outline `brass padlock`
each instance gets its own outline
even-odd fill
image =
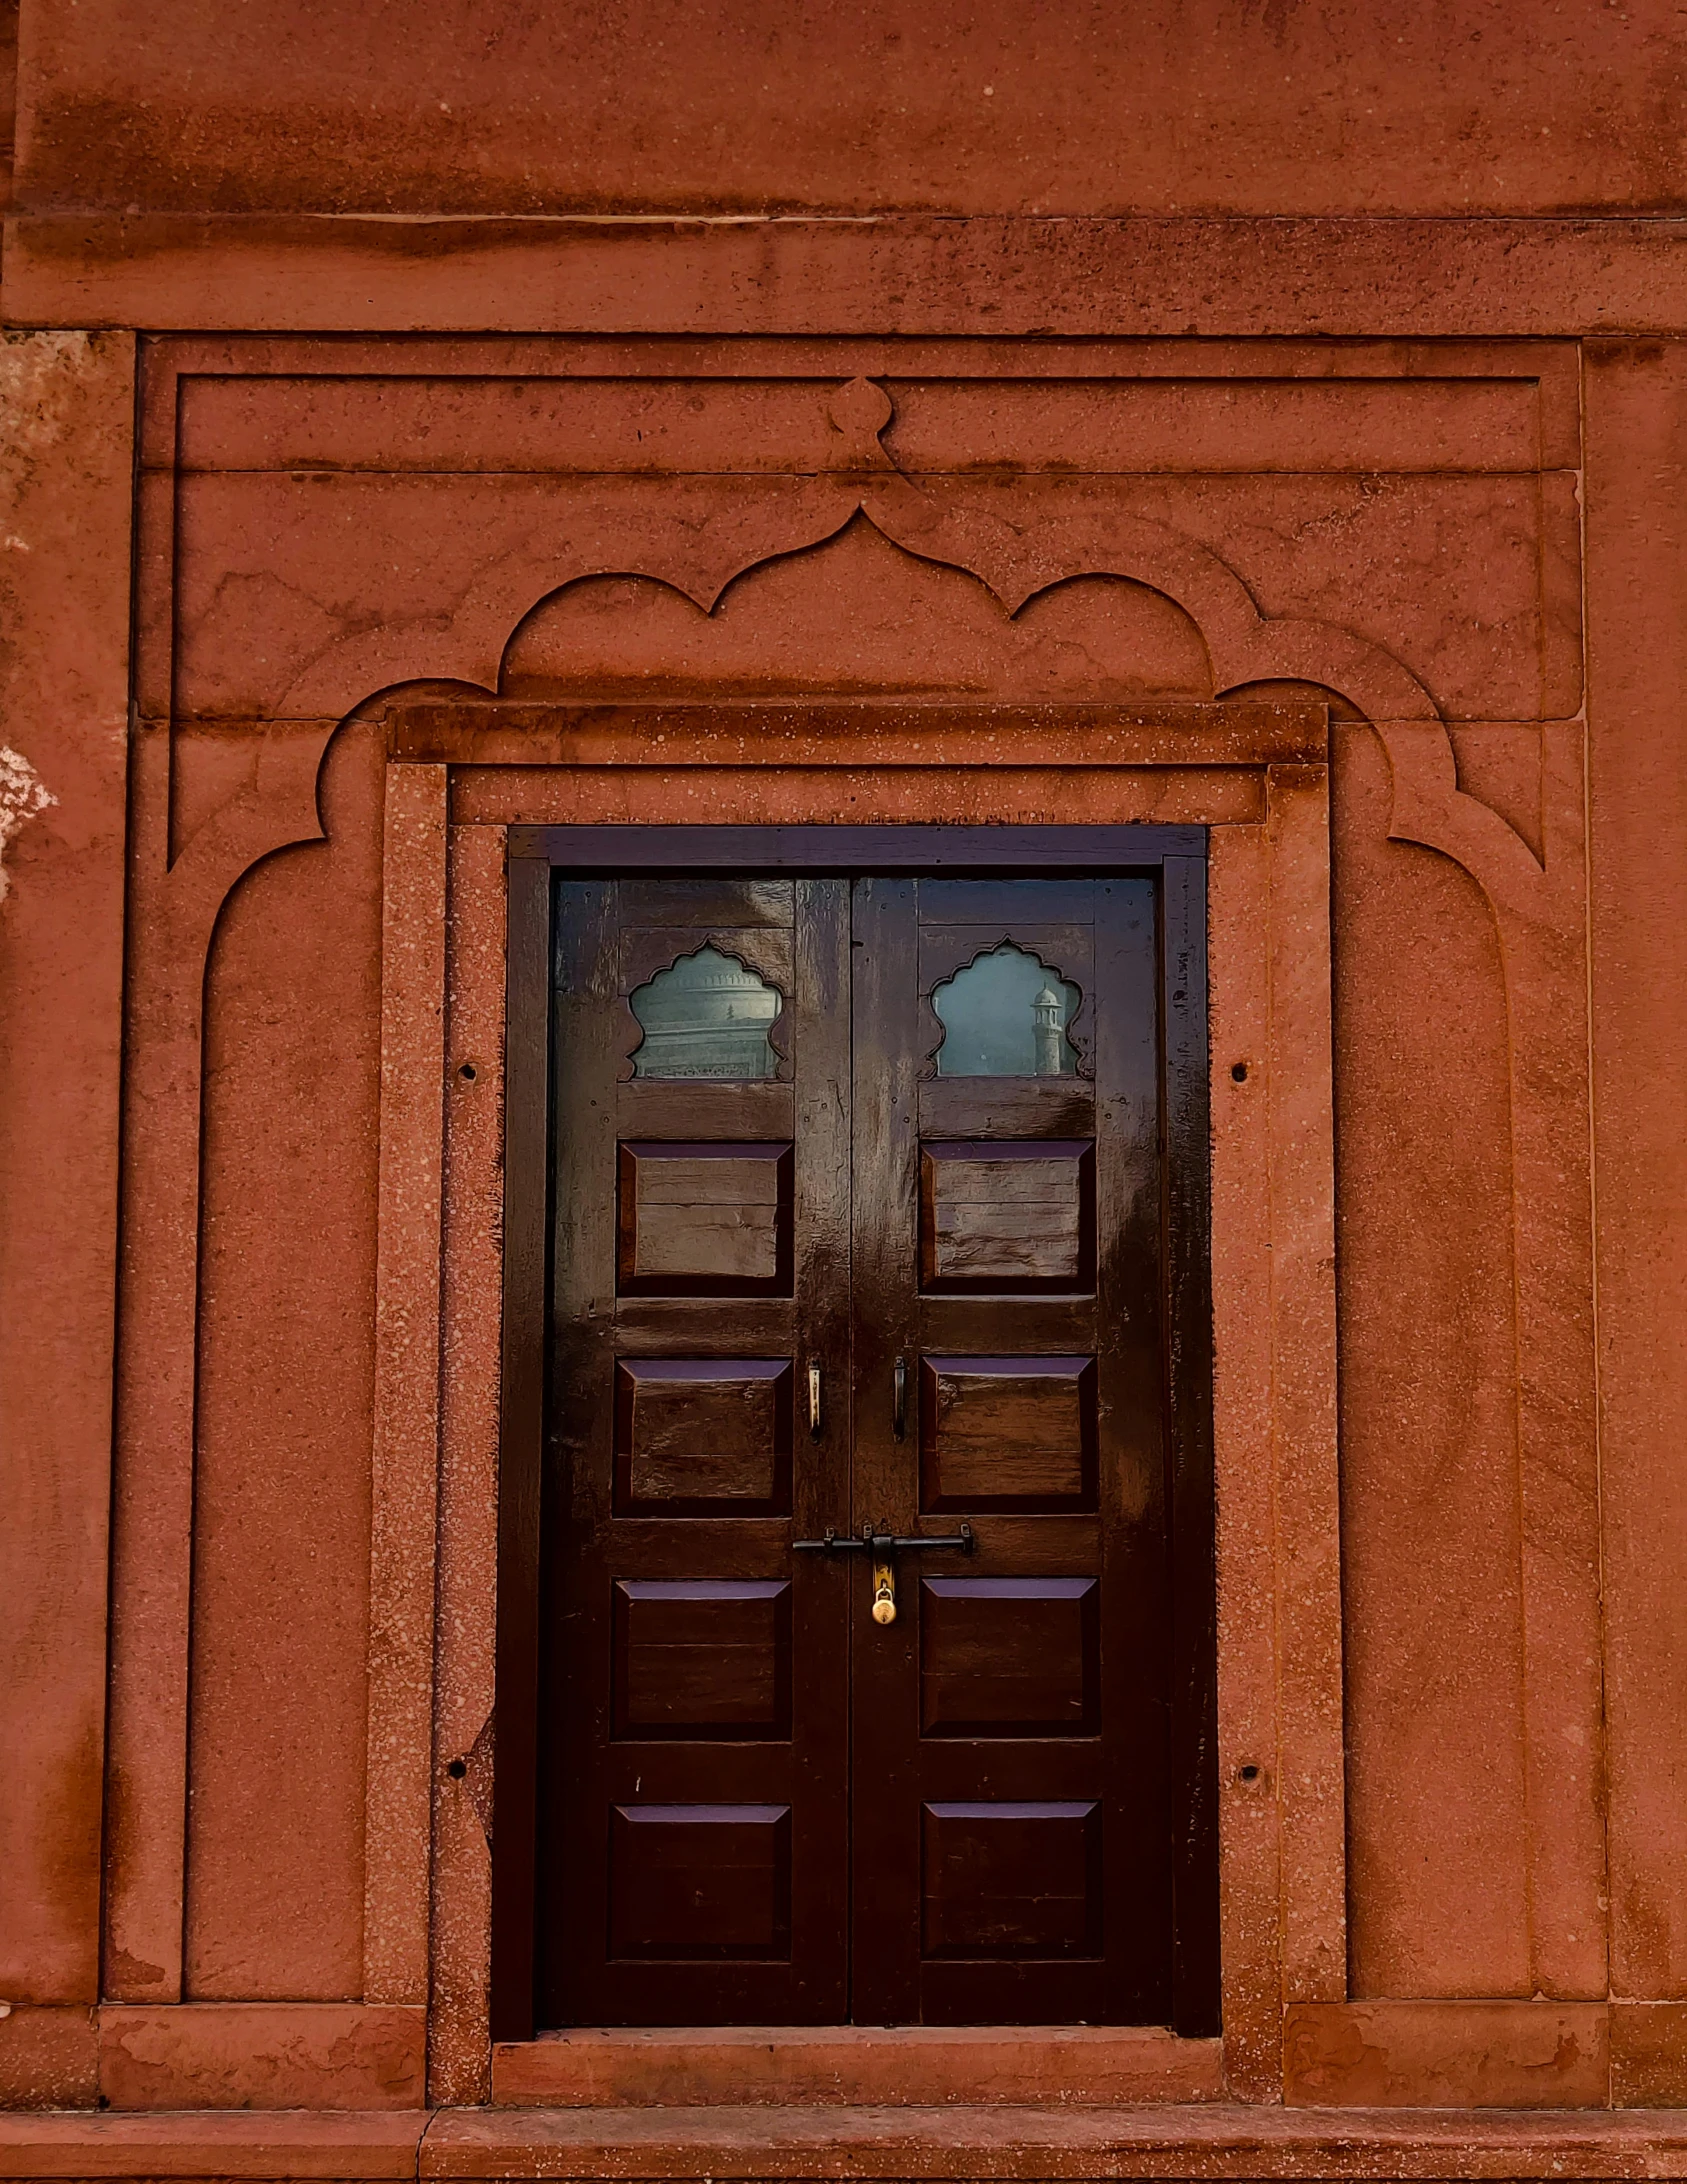
[[[872,1611],[874,1621],[881,1626],[888,1626],[896,1620],[896,1606],[893,1564],[886,1560],[875,1562],[873,1573],[874,1593]]]

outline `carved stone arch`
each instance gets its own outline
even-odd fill
[[[1163,590],[1106,572],[1084,572],[1046,587],[1016,615],[975,570],[905,549],[859,508],[825,539],[795,552],[769,555],[733,578],[707,610],[685,591],[638,571],[585,578],[547,593],[514,625],[499,666],[500,693],[523,705],[601,699],[726,701],[737,691],[762,699],[879,697],[904,702],[962,696],[973,702],[1206,701],[1212,690],[1211,662],[1195,620]]]
[[[1299,679],[1342,692],[1374,724],[1388,752],[1396,790],[1390,833],[1442,851],[1466,866],[1494,901],[1535,908],[1541,868],[1506,820],[1458,788],[1453,749],[1437,705],[1407,668],[1381,647],[1336,624],[1263,615],[1241,575],[1211,549],[1166,525],[1108,510],[1055,511],[1031,504],[1022,486],[910,479],[897,469],[880,437],[894,416],[891,398],[877,383],[857,378],[832,392],[828,413],[839,438],[833,470],[821,476],[759,481],[751,492],[690,503],[685,481],[668,481],[662,498],[620,513],[612,540],[590,511],[540,555],[508,555],[484,568],[447,614],[355,632],[319,651],[287,688],[276,710],[281,718],[346,718],[370,701],[347,705],[349,675],[366,691],[421,681],[493,689],[512,634],[542,600],[592,575],[639,576],[665,584],[709,614],[733,580],[768,562],[822,546],[860,514],[903,550],[977,576],[1011,615],[1052,585],[1083,575],[1114,575],[1162,593],[1188,613],[1209,649],[1217,692],[1264,680]]]
[[[1341,693],[1372,723],[1387,749],[1395,787],[1390,835],[1442,851],[1467,867],[1495,903],[1530,904],[1544,875],[1530,847],[1497,812],[1458,788],[1454,750],[1435,702],[1405,667],[1384,649],[1334,624],[1264,616],[1240,576],[1212,550],[1159,524],[1114,517],[1061,522],[1046,538],[966,502],[960,488],[943,499],[897,475],[875,482],[848,505],[809,509],[804,521],[742,553],[743,539],[706,569],[693,554],[574,567],[516,609],[505,601],[495,647],[481,611],[451,626],[456,649],[473,646],[480,673],[405,675],[362,698],[340,717],[353,719],[400,693],[447,686],[465,695],[494,695],[515,634],[542,605],[578,583],[602,576],[642,578],[664,585],[709,615],[731,583],[756,569],[827,544],[861,513],[893,546],[976,577],[1012,616],[1037,596],[1077,577],[1112,576],[1163,594],[1190,617],[1212,659],[1216,696],[1262,681],[1303,681]],[[265,849],[314,835],[285,831],[299,823],[306,796],[303,747],[270,765],[265,783],[243,805],[232,852],[268,833]],[[324,669],[320,660],[287,692],[286,712],[303,708]],[[318,764],[338,720],[319,731]]]
[[[708,614],[734,579],[766,562],[821,546],[861,514],[904,551],[974,573],[1013,615],[1036,593],[1075,576],[1112,574],[1161,592],[1191,616],[1209,649],[1218,691],[1285,676],[1343,692],[1376,727],[1388,750],[1395,785],[1394,834],[1441,850],[1467,866],[1489,894],[1525,911],[1537,907],[1540,872],[1506,822],[1458,788],[1452,749],[1435,704],[1413,675],[1381,648],[1331,623],[1264,616],[1241,575],[1210,548],[1161,523],[1096,509],[1075,509],[1017,481],[914,479],[901,473],[882,439],[895,414],[885,387],[860,377],[815,387],[834,436],[828,468],[817,474],[765,474],[723,487],[721,480],[663,479],[660,491],[603,501],[590,493],[560,509],[541,537],[512,540],[484,564],[476,564],[450,602],[346,630],[311,655],[265,708],[272,723],[336,723],[357,713],[373,693],[420,681],[494,690],[510,634],[539,601],[591,575],[644,576],[669,586]],[[305,751],[270,752],[280,727],[266,727],[262,777],[224,823],[223,868],[298,834]]]
[[[863,493],[863,512],[894,542],[924,557],[971,569],[1013,614],[1051,585],[1082,575],[1111,574],[1161,591],[1191,616],[1213,660],[1215,697],[1263,681],[1303,681],[1340,693],[1374,726],[1386,749],[1396,789],[1390,836],[1439,850],[1467,868],[1498,909],[1502,900],[1521,905],[1544,876],[1531,848],[1497,812],[1458,788],[1455,754],[1437,704],[1414,675],[1382,647],[1337,624],[1263,614],[1240,575],[1214,551],[1166,526],[1136,518],[1087,513],[1033,530],[1009,521],[1004,511],[960,502],[946,508],[899,476]]]

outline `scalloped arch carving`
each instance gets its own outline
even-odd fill
[[[1210,699],[1213,673],[1198,627],[1182,608],[1157,589],[1107,574],[1082,574],[1047,588],[1012,613],[973,572],[909,552],[859,512],[840,531],[797,555],[778,555],[738,575],[707,613],[683,593],[652,578],[588,578],[548,596],[518,623],[496,674],[500,695],[525,702],[578,701],[582,695],[631,699],[867,695],[967,695],[1010,701]]]
[[[1498,813],[1458,788],[1455,754],[1437,705],[1415,676],[1383,648],[1336,624],[1262,613],[1241,575],[1213,550],[1166,525],[1091,506],[1054,514],[1029,507],[1014,482],[912,481],[897,470],[879,437],[894,415],[889,395],[874,382],[851,381],[834,390],[829,412],[839,437],[833,470],[752,502],[693,508],[680,482],[660,501],[631,509],[612,545],[601,535],[557,548],[548,581],[537,587],[530,554],[491,563],[446,621],[361,634],[325,648],[287,691],[282,710],[290,714],[343,712],[346,670],[392,651],[382,683],[448,680],[488,696],[498,694],[505,653],[518,628],[551,594],[591,577],[650,578],[711,615],[730,585],[753,569],[824,546],[861,518],[905,553],[976,577],[1011,619],[1040,594],[1081,577],[1113,576],[1160,594],[1189,617],[1209,653],[1214,697],[1268,680],[1310,683],[1344,697],[1375,727],[1388,753],[1395,788],[1390,834],[1448,854],[1472,873],[1495,908],[1539,916],[1547,877],[1528,845]]]

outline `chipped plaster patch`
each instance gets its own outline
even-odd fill
[[[5,462],[10,469],[41,456],[61,438],[66,424],[66,393],[78,384],[94,342],[86,332],[26,333],[10,330],[0,334],[0,412],[6,420]],[[14,547],[21,542],[9,538],[7,544]]]
[[[24,823],[58,801],[22,755],[8,746],[0,745],[0,902],[5,899],[9,884],[4,862],[5,850],[11,839]]]

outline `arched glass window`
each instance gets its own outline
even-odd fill
[[[633,1055],[635,1077],[661,1079],[765,1080],[775,1077],[778,1058],[768,1034],[783,1005],[783,997],[743,963],[707,945],[658,973],[630,997],[630,1006],[644,1033]]]
[[[1067,1030],[1080,1002],[1079,989],[1025,950],[1007,942],[981,956],[934,989],[931,1003],[946,1032],[935,1053],[939,1076],[1051,1077],[1076,1074],[1077,1056]]]

